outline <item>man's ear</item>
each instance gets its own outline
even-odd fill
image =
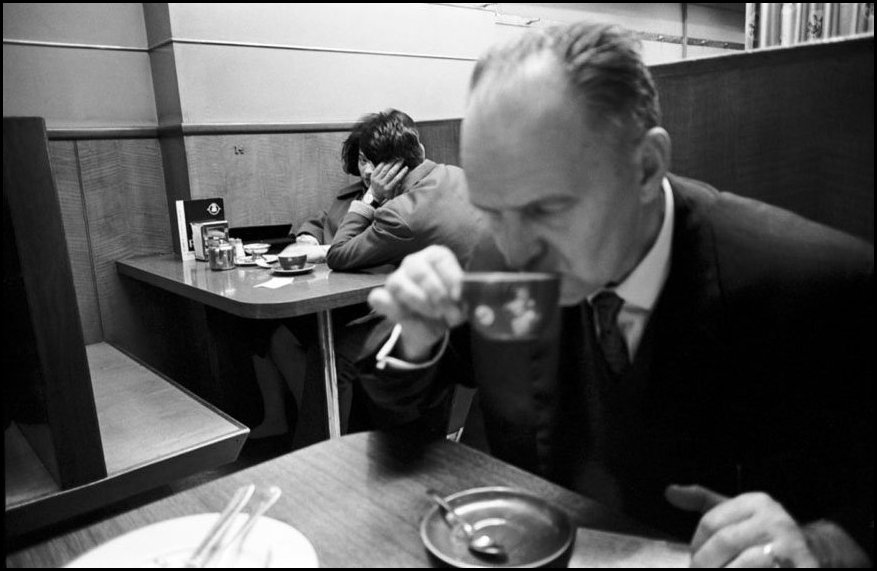
[[[641,178],[640,183],[641,187],[650,189],[659,188],[670,167],[671,151],[671,142],[670,137],[666,130],[661,127],[653,127],[647,131],[639,145],[639,154]]]

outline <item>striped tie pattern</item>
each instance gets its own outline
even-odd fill
[[[603,291],[593,298],[591,302],[597,318],[599,329],[599,341],[604,357],[611,372],[616,378],[623,376],[630,367],[630,359],[626,341],[618,324],[618,314],[623,304],[623,300],[615,293],[611,291]]]

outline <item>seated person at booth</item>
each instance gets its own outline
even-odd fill
[[[361,200],[355,200],[342,220],[327,255],[327,263],[332,270],[353,271],[388,264],[397,266],[405,256],[432,244],[445,245],[463,259],[468,259],[479,231],[479,216],[468,202],[465,175],[459,167],[435,163],[427,158],[415,122],[406,114],[393,108],[384,112],[364,117],[361,121],[363,131],[359,141],[361,170],[369,180],[369,188]]]
[[[435,374],[436,362],[453,359],[468,364],[458,380],[478,387],[491,453],[660,528],[691,539],[692,566],[813,566],[868,565],[873,544],[874,428],[872,391],[874,327],[873,298],[873,246],[783,210],[670,174],[671,137],[660,125],[659,98],[634,36],[613,26],[580,23],[529,32],[481,57],[474,70],[462,130],[461,153],[472,203],[484,212],[490,230],[467,264],[446,247],[432,246],[410,257],[368,298],[373,307],[398,325],[359,380],[367,392],[387,409],[386,418],[409,418],[451,390],[451,381]],[[561,304],[557,334],[531,343],[488,342],[469,330],[459,304],[464,269],[550,272],[560,276]],[[451,329],[454,351],[444,349]]]
[[[295,237],[295,246],[285,248],[283,254],[290,254],[300,251],[308,252],[308,262],[325,261],[325,254],[332,242],[342,219],[346,214],[353,200],[360,200],[370,185],[370,172],[359,150],[359,139],[362,129],[362,124],[358,123],[344,141],[341,153],[343,171],[349,175],[361,178],[351,184],[341,188],[335,192],[335,198],[329,207],[304,222],[290,234]],[[303,246],[323,246],[319,249],[311,248],[301,250]]]
[[[356,167],[367,190],[360,199],[351,198],[348,210],[339,223],[336,218],[344,209],[340,196],[324,218],[304,224],[297,234],[297,241],[322,229],[323,239],[334,233],[334,239],[327,255],[328,266],[336,271],[364,270],[381,266],[398,266],[404,256],[431,244],[443,244],[463,260],[468,259],[480,230],[478,214],[467,201],[465,177],[461,169],[454,166],[437,164],[427,159],[414,121],[405,113],[392,109],[363,117],[356,125],[344,145],[343,155],[347,172],[352,172],[352,159],[356,155]],[[268,358],[258,363],[257,372],[266,402],[266,422],[273,422],[276,428],[264,435],[277,434],[291,427],[284,426],[284,386],[288,386],[297,403],[301,402],[307,367],[307,349],[317,346],[314,319],[289,319],[272,336]],[[346,432],[352,396],[351,384],[356,373],[353,363],[373,352],[374,344],[393,326],[374,313],[370,315],[366,304],[333,311],[334,331],[342,432]]]
[[[303,382],[306,372],[306,348],[316,345],[316,320],[312,315],[283,321],[285,326],[270,325],[271,331],[253,337],[257,339],[253,363],[264,409],[263,421],[251,430],[250,439],[254,440],[287,434],[290,430],[289,421],[297,416],[298,405],[303,400]],[[349,175],[362,178],[334,192],[335,197],[329,207],[307,220],[291,233],[297,240],[285,248],[279,255],[307,254],[310,263],[324,262],[326,253],[341,221],[353,200],[360,199],[368,188],[369,174],[361,169],[359,146],[362,124],[357,124],[343,142],[341,152],[342,170]],[[366,315],[369,311],[365,303],[333,311],[334,322],[345,322]],[[343,424],[345,426],[352,396],[347,382],[339,388]]]

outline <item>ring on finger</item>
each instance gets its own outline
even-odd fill
[[[790,568],[794,567],[793,562],[777,554],[773,543],[768,543],[763,546],[763,554],[771,563],[771,568]]]

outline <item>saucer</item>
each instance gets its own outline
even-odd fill
[[[279,275],[296,275],[303,274],[311,272],[315,268],[315,264],[306,264],[305,267],[286,270],[281,268],[272,268],[272,273]]]
[[[506,549],[507,557],[500,560],[478,556],[469,550],[467,540],[459,526],[451,527],[445,520],[438,506],[433,506],[426,514],[421,522],[420,533],[422,541],[431,554],[443,563],[457,567],[532,567],[551,566],[564,562],[570,556],[576,535],[576,530],[565,513],[548,502],[521,490],[501,487],[489,487],[468,490],[448,496],[446,500],[462,518],[469,522],[477,531],[488,534]]]
[[[258,265],[264,267],[263,264],[271,264],[277,262],[277,256],[269,254],[268,255],[264,255],[259,259],[253,259],[252,255],[244,258],[235,258],[234,262],[236,266],[253,266]]]
[[[100,545],[82,555],[66,566],[70,568],[116,567],[182,567],[185,561],[220,515],[215,513],[181,517],[163,521],[134,530]],[[218,563],[223,566],[246,567],[318,567],[317,555],[310,541],[296,529],[285,523],[263,515],[257,522],[244,544],[239,557],[232,546]],[[240,514],[233,527],[243,526],[248,515]]]

